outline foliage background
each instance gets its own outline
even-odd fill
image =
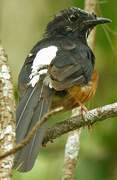
[[[11,69],[13,77],[13,81],[17,92],[17,77],[25,58],[35,43],[41,39],[46,25],[51,19],[51,15],[66,7],[75,6],[82,8],[84,7],[84,0],[58,0],[60,1],[51,0],[0,0],[0,39],[3,45],[7,52],[9,58],[9,62]],[[96,180],[116,180],[117,178],[117,118],[113,118],[97,124],[94,126],[92,131],[87,130],[87,128],[83,129],[81,137],[81,145],[79,161],[78,168],[77,166],[76,171],[75,180],[79,179]],[[117,101],[117,55],[116,51],[117,45],[117,32],[115,36],[112,32],[108,32],[112,42],[112,46],[110,45],[104,32],[101,25],[97,29],[96,46],[95,50],[96,60],[96,65],[100,75],[99,84],[96,95],[93,101],[93,107],[95,107],[111,103]],[[39,179],[44,180],[59,180],[61,176],[61,171],[63,166],[64,148],[65,141],[67,136],[66,135],[57,139],[53,144],[49,143],[46,148],[42,148],[33,170],[28,173],[19,173],[13,170],[13,180],[35,180]],[[113,31],[117,31],[117,0],[99,0],[100,7],[103,17],[109,17],[113,22],[109,26]],[[50,120],[50,121],[55,123],[56,119],[63,119],[62,115],[58,117]],[[64,117],[69,116],[66,113]]]

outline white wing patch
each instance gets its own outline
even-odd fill
[[[39,80],[41,74],[47,73],[47,69],[44,69],[40,70],[41,67],[43,67],[43,65],[49,65],[54,58],[56,57],[56,52],[57,54],[58,49],[57,47],[53,45],[54,46],[50,46],[46,48],[44,48],[38,51],[34,60],[33,59],[33,63],[31,69],[32,69],[31,73],[29,77],[31,79],[29,83],[29,85],[30,83],[33,88]]]

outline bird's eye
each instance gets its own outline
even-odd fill
[[[77,20],[77,16],[73,15],[71,15],[70,18],[71,21],[74,22]]]

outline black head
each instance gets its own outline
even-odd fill
[[[111,20],[104,18],[100,18],[93,14],[89,14],[89,13],[85,11],[75,7],[70,7],[72,8],[68,8],[61,11],[60,12],[59,14],[54,16],[54,18],[47,26],[45,34],[48,36],[54,36],[69,35],[77,32],[82,35],[82,34],[84,35],[89,34],[89,33],[93,28],[95,26],[99,24],[103,24],[109,22],[111,22]]]

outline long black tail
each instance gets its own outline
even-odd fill
[[[30,87],[28,88],[24,94],[23,98],[22,98],[16,111],[16,142],[17,144],[21,142],[24,139],[34,126],[36,122],[40,120],[43,115],[47,113],[50,107],[52,98],[52,90],[48,87],[44,85],[42,81],[40,81],[34,88]],[[33,137],[29,144],[24,147],[24,148],[20,150],[15,154],[14,167],[14,168],[18,168],[18,171],[25,172],[30,170],[33,166],[39,151],[40,147],[42,144],[42,143],[46,128],[46,123],[44,123],[36,133]]]

